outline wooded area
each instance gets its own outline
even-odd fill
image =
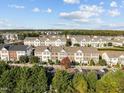
[[[54,73],[49,71],[48,68],[44,68],[41,66],[35,66],[31,68],[25,67],[10,67],[6,64],[1,62],[0,65],[0,93],[124,93],[124,71],[120,70],[115,71],[111,71],[107,73],[103,76],[98,76],[95,71],[90,71],[86,73],[79,73],[81,72],[75,73],[69,73],[63,70],[56,70],[55,75]]]

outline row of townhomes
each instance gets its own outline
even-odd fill
[[[102,52],[97,50],[97,48],[91,47],[49,47],[43,46],[39,46],[35,48],[35,56],[39,57],[41,61],[46,62],[48,62],[48,60],[57,61],[55,60],[60,60],[60,61],[65,57],[69,57],[70,60],[73,61],[84,64],[89,64],[87,63],[91,60],[95,60],[94,61],[96,64],[99,60],[99,56],[100,56],[106,61],[108,65],[116,65],[117,63],[122,64],[124,64],[124,52],[116,51],[102,51]]]
[[[4,33],[3,35],[2,33],[2,38],[5,40],[18,40],[18,34],[12,33]]]
[[[68,57],[69,57],[70,60],[73,61],[80,63],[82,63],[87,64],[89,60],[90,61],[92,58],[96,64],[99,60],[99,53],[96,48],[90,47],[50,47],[38,46],[40,47],[36,47],[35,52],[35,56],[39,57],[41,59],[39,60],[45,61],[45,62],[49,60],[54,60],[52,61],[60,60],[60,62],[63,58]]]
[[[112,37],[108,36],[110,37],[104,36],[85,36],[77,35],[79,36],[72,35],[64,37],[66,36],[56,35],[58,36],[54,35],[50,36],[52,35],[49,36],[33,37],[26,37],[24,40],[24,45],[35,46],[35,47],[38,46],[65,46],[67,40],[70,39],[72,43],[72,46],[76,45],[74,44],[79,44],[81,46],[88,46],[100,48],[103,47],[107,47],[109,42],[110,43],[111,43],[115,46],[123,46],[124,44],[124,38],[120,38],[116,39],[118,37],[114,38],[116,37]]]
[[[98,51],[98,49],[94,47],[72,47],[58,46],[60,47],[56,46],[38,46],[34,48],[34,56],[36,56],[40,58],[40,62],[48,62],[48,60],[56,61],[57,60],[61,61],[63,58],[68,57],[69,57],[70,60],[73,61],[84,64],[88,64],[88,63],[91,59],[92,61],[93,59],[96,64],[99,60],[99,56],[103,57],[101,58],[103,59],[108,63],[106,64],[112,65],[116,65],[117,63],[122,64],[124,64],[124,52],[122,51]],[[6,61],[19,61],[19,58],[22,56],[30,56],[32,54],[33,48],[31,46],[23,45],[0,45],[0,59]]]
[[[26,37],[24,41],[24,45],[35,46],[35,47],[38,46],[51,46],[49,45],[54,46],[64,46],[66,43],[66,38],[64,37],[53,36],[49,37],[43,37],[45,36],[41,37]]]
[[[124,51],[105,51],[103,52],[102,50],[101,54],[102,58],[108,63],[106,64],[112,65],[110,64],[115,65],[118,64],[116,63],[123,64],[124,66]]]
[[[0,45],[0,59],[6,61],[19,61],[20,56],[27,56],[25,55],[29,56],[31,54],[32,50],[33,49],[29,46],[23,45]]]

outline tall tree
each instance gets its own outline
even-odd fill
[[[0,74],[1,76],[3,72],[11,68],[3,61],[0,61]]]
[[[95,66],[95,63],[93,59],[91,61],[90,59],[89,65],[91,66]]]
[[[87,82],[86,82],[82,73],[76,73],[74,76],[73,81],[73,85],[74,89],[78,92],[76,93],[87,93]]]
[[[34,70],[31,77],[30,77],[28,81],[29,83],[29,85],[32,90],[30,90],[30,92],[35,93],[42,93],[46,92],[48,88],[47,84],[47,80],[46,73],[45,69],[44,69],[41,67],[34,67]],[[37,71],[38,71],[38,72],[37,73]]]
[[[88,72],[85,78],[87,82],[88,86],[88,93],[95,93],[96,92],[96,88],[97,76],[96,72],[91,72],[93,71],[89,72]]]
[[[39,58],[35,56],[31,56],[29,59],[29,62],[32,63],[38,63],[39,62]]]
[[[67,39],[66,41],[66,45],[67,47],[72,45],[72,43],[71,39]]]
[[[122,71],[116,71],[114,72],[110,72],[105,75],[100,79],[102,80],[97,81],[96,88],[96,92],[99,93],[123,93],[124,91],[124,87],[120,84],[124,82],[121,81],[124,79],[124,72]]]
[[[27,79],[28,81],[28,68],[20,68],[20,73],[19,77],[16,82],[17,82],[16,86],[14,90],[14,93],[28,93],[28,89],[29,90]]]
[[[57,70],[54,77],[52,81],[52,88],[54,92],[55,93],[55,92],[58,93],[64,93],[66,91],[69,84],[70,79],[70,75],[65,71],[63,71]]]
[[[0,79],[0,86],[1,90],[0,88],[0,93],[12,93],[11,88],[13,88],[13,85],[11,81],[12,80],[10,76],[11,76],[10,73],[10,71],[8,70],[4,72],[3,73]]]
[[[67,69],[71,67],[71,62],[69,58],[67,57],[65,57],[65,59],[64,57],[60,63],[61,65],[65,67],[65,69]]]
[[[29,61],[29,60],[28,56],[22,56],[18,59],[21,61],[18,62],[23,63],[28,63]]]

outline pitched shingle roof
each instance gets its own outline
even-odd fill
[[[0,50],[3,48],[5,48],[9,51],[26,51],[27,50],[29,46],[25,45],[12,45],[6,44],[8,45],[0,45]]]
[[[36,37],[26,37],[25,40],[28,41],[36,40],[38,38]]]
[[[9,51],[26,51],[27,50],[29,46],[25,45],[13,45],[9,47]]]
[[[44,46],[40,46],[35,48],[35,52],[42,52],[46,49],[48,49],[52,52],[59,52],[63,49],[68,53],[73,54],[71,53],[75,53],[79,50],[80,50],[84,53],[89,53],[87,54],[92,53],[99,53],[97,49],[92,47],[48,47]]]
[[[101,54],[106,53],[107,54],[109,58],[116,58],[122,56],[120,55],[124,55],[124,52],[122,51],[100,51],[100,55],[103,55]]]

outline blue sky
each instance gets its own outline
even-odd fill
[[[124,29],[124,0],[1,0],[0,3],[0,29],[15,28],[21,29],[24,28],[46,29]]]

